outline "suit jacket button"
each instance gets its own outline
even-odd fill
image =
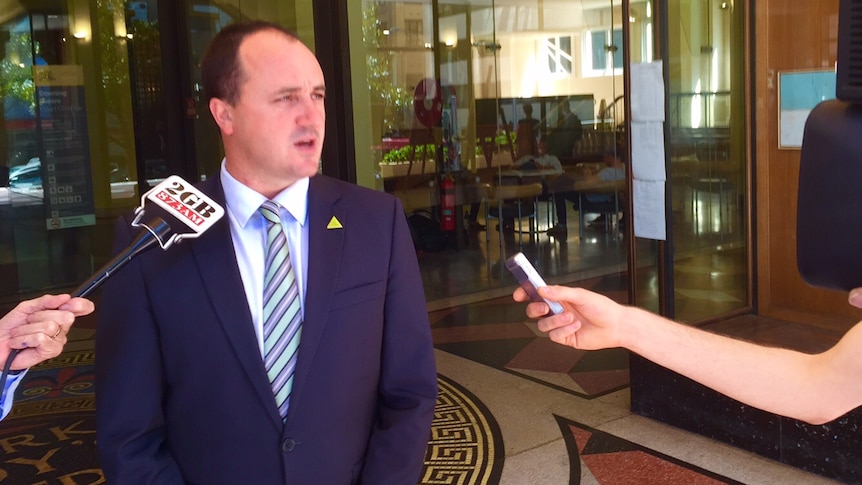
[[[292,439],[285,439],[282,444],[282,450],[285,452],[291,452],[295,449],[296,445],[296,442]]]

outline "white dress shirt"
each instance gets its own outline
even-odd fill
[[[258,210],[267,199],[263,195],[244,185],[237,180],[226,171],[224,159],[221,166],[221,178],[226,200],[226,212],[228,216],[235,252],[261,353],[263,356],[263,310],[262,297],[264,285],[264,265],[267,222]],[[308,260],[307,196],[309,184],[309,178],[303,178],[278,194],[273,200],[287,211],[280,211],[282,224],[287,235],[291,261],[299,291],[301,314],[304,318]]]

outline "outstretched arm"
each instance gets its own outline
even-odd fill
[[[638,308],[621,305],[602,295],[580,288],[555,286],[539,289],[542,296],[562,303],[566,311],[561,314],[540,318],[539,329],[548,333],[553,341],[583,350],[624,347],[656,363],[690,378],[744,403],[768,411],[817,424],[834,419],[862,404],[862,325],[856,325],[831,349],[821,354],[811,355],[785,349],[766,347],[715,334],[675,322]],[[548,311],[544,303],[531,303],[527,309],[528,316],[535,318],[543,317]],[[526,295],[519,288],[514,295],[516,301],[526,301]]]

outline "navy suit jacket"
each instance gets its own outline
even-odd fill
[[[309,252],[305,316],[288,418],[282,424],[262,361],[233,248],[227,215],[201,236],[165,250],[154,249],[136,258],[106,283],[100,306],[96,348],[97,438],[101,465],[109,483],[198,484],[416,484],[421,473],[437,392],[436,375],[430,329],[418,265],[401,203],[392,196],[319,175],[311,177],[308,195]],[[117,224],[115,248],[124,248],[138,232],[125,219]],[[218,176],[201,184],[199,188],[223,206],[226,199]],[[334,215],[343,228],[327,228]]]

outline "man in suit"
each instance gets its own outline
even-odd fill
[[[198,238],[170,249],[143,254],[105,285],[97,339],[97,413],[100,462],[109,483],[208,484],[413,484],[419,481],[436,398],[436,375],[430,329],[418,266],[402,207],[395,197],[317,174],[324,134],[324,77],[315,56],[292,33],[272,24],[256,22],[226,26],[213,40],[201,62],[202,78],[210,110],[221,132],[226,154],[219,172],[198,187],[226,209],[226,216]],[[266,217],[277,217],[287,236],[292,285],[286,294],[298,296],[298,315],[299,329],[284,332],[299,335],[298,352],[284,358],[291,370],[286,380],[270,379],[268,276],[264,259],[272,254],[267,239],[279,225]],[[132,236],[126,220],[118,223],[116,247],[124,247]],[[259,207],[275,202],[279,214],[264,216]],[[289,398],[281,400],[285,381]]]

